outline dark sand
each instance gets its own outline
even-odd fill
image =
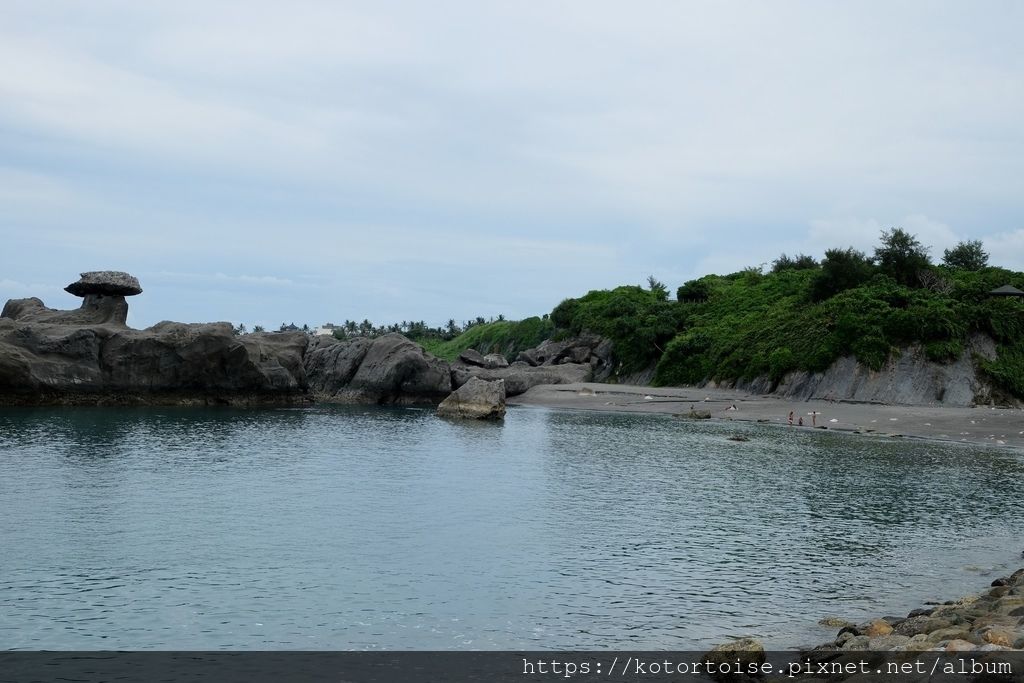
[[[909,406],[860,403],[794,400],[730,390],[693,388],[665,388],[593,383],[541,385],[508,400],[509,405],[530,405],[569,409],[687,415],[691,409],[710,412],[714,420],[725,421],[732,420],[787,425],[789,411],[794,411],[794,430],[799,416],[804,420],[803,429],[823,428],[889,438],[917,438],[988,445],[993,447],[1024,449],[1024,410],[986,407],[965,408],[930,406]]]

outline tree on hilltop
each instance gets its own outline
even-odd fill
[[[931,260],[928,253],[929,249],[921,244],[915,236],[900,228],[895,227],[887,231],[883,231],[881,235],[881,244],[875,248],[875,259],[881,272],[891,277],[898,283],[913,287],[919,285],[919,272],[931,266]]]
[[[804,270],[817,268],[819,264],[813,257],[803,254],[797,254],[791,257],[784,253],[772,262],[772,273],[778,273],[787,270]]]
[[[988,266],[989,254],[984,251],[982,242],[978,240],[960,241],[953,249],[944,249],[943,264],[954,269],[970,271],[978,271]]]
[[[873,260],[861,252],[851,247],[846,249],[830,249],[825,252],[825,257],[821,263],[821,270],[814,280],[812,292],[815,300],[824,300],[842,291],[856,287],[869,280],[874,274]]]
[[[656,279],[653,275],[649,275],[647,279],[649,291],[654,295],[657,300],[662,301],[667,300],[669,292],[667,286],[662,282]]]

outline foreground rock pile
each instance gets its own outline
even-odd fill
[[[857,625],[844,625],[833,642],[814,648],[817,653],[833,651],[921,651],[938,650],[950,652],[1024,649],[1024,568],[1007,577],[996,580],[987,592],[927,609],[914,610],[904,618],[885,617]]]

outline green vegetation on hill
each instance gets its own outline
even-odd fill
[[[555,308],[550,317],[563,335],[589,330],[611,338],[623,373],[656,365],[656,385],[692,384],[708,379],[750,379],[765,375],[777,381],[793,370],[821,371],[842,356],[851,355],[872,368],[880,368],[895,349],[918,343],[933,361],[948,361],[962,354],[972,333],[986,333],[997,342],[998,360],[979,359],[979,366],[1001,389],[1024,398],[1024,300],[989,296],[990,290],[1008,283],[1024,290],[1024,273],[987,266],[987,256],[976,241],[946,251],[944,265],[932,265],[927,250],[913,236],[897,228],[886,232],[872,257],[851,249],[830,249],[821,264],[808,256],[780,257],[767,274],[754,267],[728,276],[708,275],[679,287],[676,301],[667,300],[664,286],[624,286],[565,300]]]
[[[554,324],[546,317],[529,317],[521,321],[511,321],[503,320],[474,325],[461,334],[449,340],[428,336],[416,339],[426,350],[441,358],[452,361],[464,350],[472,348],[484,354],[499,353],[512,362],[520,351],[534,347],[552,336],[555,331]]]

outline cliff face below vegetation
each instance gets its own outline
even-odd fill
[[[789,372],[777,384],[767,377],[760,377],[750,381],[707,382],[707,386],[714,388],[730,388],[803,400],[832,400],[909,405],[934,405],[964,407],[983,404],[1020,405],[1019,401],[992,386],[977,369],[975,358],[995,359],[997,347],[990,338],[980,334],[972,336],[967,348],[952,362],[942,363],[929,360],[921,347],[907,347],[894,354],[877,370],[871,369],[850,356],[838,359],[823,372],[814,373],[803,371]]]

